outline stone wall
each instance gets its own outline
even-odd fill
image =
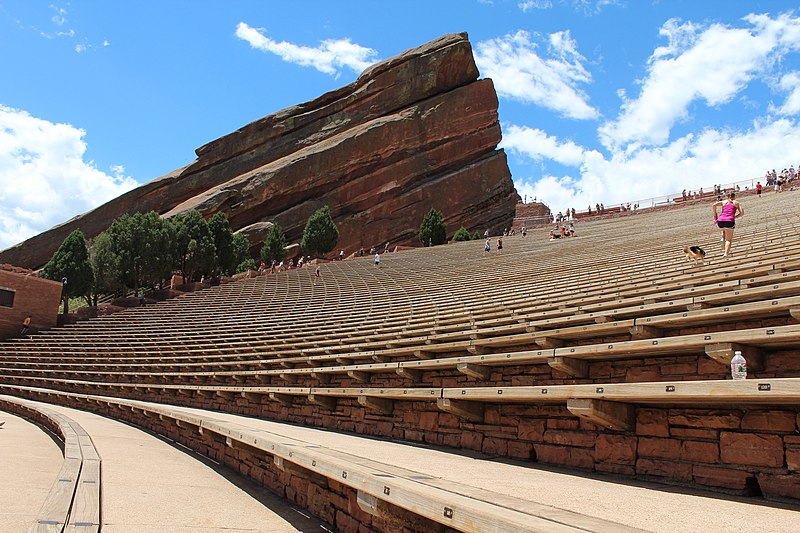
[[[91,411],[117,420],[121,420],[181,444],[225,466],[295,504],[334,526],[335,530],[344,533],[375,533],[389,531],[401,533],[446,533],[452,530],[430,520],[400,510],[397,514],[408,518],[400,522],[371,515],[361,510],[357,503],[357,491],[334,480],[330,480],[318,475],[303,475],[302,469],[279,469],[270,454],[257,449],[228,446],[224,438],[210,431],[198,432],[197,428],[189,425],[178,426],[172,421],[153,416],[148,416],[139,410],[125,409],[101,403],[89,403],[71,399],[62,398],[64,405],[78,409]],[[59,428],[46,418],[34,411],[31,415],[35,421],[57,432]],[[0,401],[0,408],[28,416],[17,404]]]
[[[140,390],[126,389],[123,397],[203,408],[344,431],[479,451],[489,455],[614,474],[747,495],[762,495],[771,499],[800,501],[800,407],[762,406],[743,409],[682,406],[639,406],[635,432],[611,431],[575,417],[562,405],[518,404],[486,404],[484,422],[475,424],[438,410],[432,401],[395,401],[391,416],[361,408],[354,399],[340,399],[334,411],[309,403],[301,397],[290,407],[261,396],[259,400],[211,398],[169,392],[145,393]],[[503,386],[522,385],[725,379],[729,369],[703,355],[690,355],[591,362],[589,379],[572,379],[544,364],[497,368],[488,381],[478,382],[455,371],[426,372],[420,387]],[[764,370],[752,374],[753,379],[800,376],[800,351],[780,351],[767,354]],[[407,387],[410,382],[389,374],[375,374],[370,387]],[[334,377],[328,387],[364,387],[351,379]],[[55,388],[85,393],[93,391],[65,384]],[[311,379],[299,382],[297,386],[320,386]],[[119,395],[119,391],[103,389],[103,395]],[[285,384],[276,378],[272,386]],[[31,384],[20,379],[17,384]]]

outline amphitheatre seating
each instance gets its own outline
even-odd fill
[[[68,417],[49,409],[34,405],[23,399],[0,394],[0,406],[4,408],[32,419],[48,427],[61,437],[63,445],[64,461],[61,469],[39,513],[35,524],[30,527],[29,532],[45,533],[56,532],[85,533],[100,531],[100,491],[101,461],[90,437],[80,425]]]
[[[475,489],[450,481],[425,477],[416,472],[276,434],[208,416],[203,416],[167,405],[90,395],[72,394],[40,389],[17,389],[17,393],[26,393],[45,401],[68,398],[81,404],[95,404],[117,409],[142,413],[145,417],[153,417],[219,440],[227,447],[270,458],[281,470],[304,477],[334,481],[357,490],[357,504],[365,512],[390,519],[395,512],[387,503],[456,530],[483,531],[526,531],[541,530],[563,532],[601,530],[621,533],[639,531],[618,524],[546,506],[539,506],[523,500],[507,497],[497,503],[485,500],[486,493],[475,494]]]
[[[711,229],[708,206],[692,206],[579,224],[578,237],[548,242],[544,232],[506,238],[503,252],[483,253],[481,241],[388,254],[379,268],[367,257],[323,264],[322,280],[314,284],[312,268],[247,279],[1,344],[0,391],[50,390],[50,401],[102,394],[117,403],[154,401],[353,430],[352,412],[375,434],[400,435],[411,440],[426,440],[435,423],[411,429],[417,417],[447,421],[441,442],[459,442],[446,436],[479,433],[535,413],[556,413],[551,430],[593,431],[592,439],[616,431],[637,438],[636,413],[648,409],[770,409],[796,411],[800,403],[800,371],[791,359],[800,346],[800,217],[792,215],[776,221],[772,213],[791,213],[791,193],[760,203],[748,201],[730,259],[718,257],[718,231]],[[727,367],[735,350],[745,353],[752,379],[733,383]],[[700,244],[709,252],[706,262],[688,262],[681,251],[687,244]],[[771,465],[770,475],[796,476],[787,460]],[[542,410],[519,408],[503,418],[496,414],[513,405],[542,406]],[[800,500],[800,490],[789,489],[782,495]],[[718,439],[720,434],[703,434],[704,443]],[[553,442],[537,441],[531,446],[553,446]],[[569,455],[561,464],[579,463]],[[675,368],[654,372],[659,364]],[[714,461],[703,467],[724,469]]]

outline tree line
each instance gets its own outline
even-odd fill
[[[42,277],[63,282],[62,299],[64,303],[64,313],[68,312],[69,298],[85,298],[88,305],[97,305],[100,295],[126,295],[131,291],[137,295],[142,288],[158,286],[178,272],[185,283],[206,277],[213,279],[258,267],[249,252],[249,241],[243,234],[233,233],[225,213],[219,212],[206,221],[198,211],[189,211],[165,220],[152,211],[122,216],[114,220],[110,227],[88,242],[79,229],[69,234],[42,271]],[[299,247],[307,254],[320,257],[332,251],[338,242],[339,233],[328,206],[324,206],[310,216],[305,226]],[[446,229],[441,211],[432,208],[425,216],[420,226],[419,238],[424,247],[446,244]],[[287,242],[283,230],[277,223],[273,223],[260,251],[261,260],[279,262],[285,260]],[[477,232],[471,234],[462,226],[453,236],[454,241],[481,238]]]
[[[185,283],[206,277],[214,279],[257,267],[249,252],[249,242],[243,234],[233,233],[226,216],[220,211],[206,221],[198,211],[189,211],[165,220],[153,211],[122,216],[114,220],[110,227],[88,242],[80,230],[76,230],[68,235],[43,269],[42,276],[63,283],[64,314],[69,311],[68,302],[71,297],[85,298],[88,305],[97,305],[100,295],[128,294],[130,290],[135,294],[145,287],[156,287],[178,272]],[[308,219],[300,246],[304,251],[317,257],[332,251],[338,241],[338,229],[332,219],[329,208],[325,205]],[[284,233],[278,224],[273,224],[261,250],[261,257],[265,260],[282,261],[286,255],[286,241]]]

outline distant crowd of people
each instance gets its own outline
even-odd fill
[[[305,256],[300,255],[295,263],[295,258],[290,258],[288,261],[284,260],[280,261],[272,260],[269,265],[261,258],[258,270],[259,274],[267,273],[272,274],[279,272],[283,272],[295,269],[299,269],[312,265],[312,260],[311,256]],[[379,250],[375,247],[371,247],[368,254],[374,256],[374,262],[375,266],[380,266],[381,260],[381,256]],[[321,273],[319,264],[317,263],[314,276],[314,283],[317,283],[321,278]],[[344,260],[346,256],[344,248],[340,250],[336,258],[340,261]],[[368,253],[361,247],[356,255],[361,258]],[[383,251],[384,255],[390,251],[390,242],[386,242]]]
[[[782,192],[785,186],[790,185],[798,179],[800,175],[792,165],[788,169],[784,168],[780,174],[776,173],[775,168],[765,174],[765,180],[768,187],[773,187],[775,192]]]
[[[685,188],[682,192],[682,200],[693,200],[710,194],[718,200],[722,198],[724,192],[729,191],[739,192],[742,188],[738,184],[732,188],[723,190],[722,186],[718,184],[714,184],[711,193],[704,192],[702,187],[697,191],[687,191]],[[758,181],[756,188],[760,195],[761,185]]]

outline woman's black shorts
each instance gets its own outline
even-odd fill
[[[729,228],[731,229],[735,228],[735,221],[717,221],[718,228],[723,229]]]

